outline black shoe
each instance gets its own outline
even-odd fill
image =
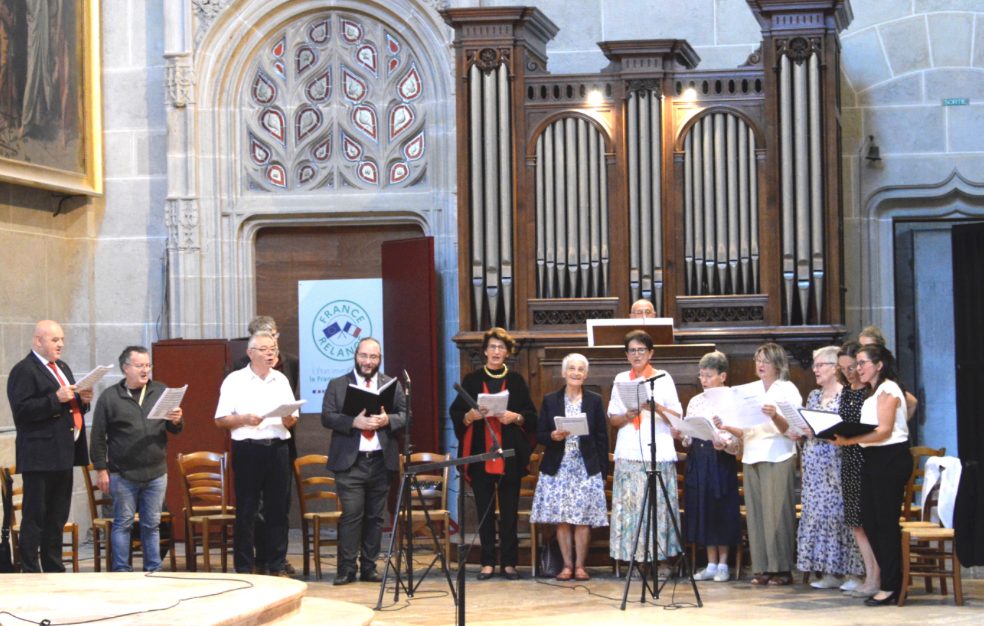
[[[356,581],[356,577],[354,572],[350,573],[341,573],[337,574],[332,584],[336,586],[344,585],[352,583]]]
[[[508,580],[519,580],[521,577],[520,573],[514,568],[510,571],[503,569],[502,576]]]
[[[479,580],[487,580],[493,577],[494,573],[494,569],[488,572],[484,572],[480,571],[477,576],[478,581]]]
[[[382,576],[375,570],[367,572],[363,572],[360,576],[360,581],[363,582],[378,583],[382,581]]]
[[[285,561],[283,565],[284,572],[286,572],[289,576],[293,576],[297,574],[296,570],[289,561]]]
[[[888,596],[882,599],[876,599],[873,595],[864,601],[864,605],[872,607],[897,604],[899,593],[898,591],[894,591]]]

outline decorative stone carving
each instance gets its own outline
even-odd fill
[[[761,65],[762,61],[762,48],[761,44],[751,53],[750,53],[746,60],[740,67],[746,67],[757,66]]]
[[[484,73],[490,73],[499,67],[508,57],[508,50],[497,50],[493,48],[481,48],[474,56],[474,64]]]
[[[234,0],[191,0],[197,16],[197,24],[195,40],[196,46],[203,38],[205,34],[217,18]]]
[[[757,322],[764,321],[764,307],[756,306],[720,306],[684,308],[680,311],[683,324],[696,324],[718,322]]]
[[[185,108],[190,104],[194,104],[195,86],[195,74],[190,55],[183,55],[168,58],[166,70],[166,102],[175,108]]]
[[[632,93],[642,91],[649,92],[655,97],[659,97],[661,93],[661,80],[654,78],[649,79],[635,79],[627,81],[626,98]]]
[[[795,37],[790,39],[783,39],[777,40],[778,53],[777,58],[783,55],[788,56],[791,61],[797,65],[801,64],[809,58],[811,54],[815,52],[819,53],[821,48],[820,40],[816,38]]]
[[[165,222],[168,232],[168,249],[179,251],[189,251],[198,250],[200,246],[198,229],[199,221],[199,210],[196,197],[171,197],[166,200],[165,213]]]

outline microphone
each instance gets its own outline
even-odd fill
[[[403,370],[403,375],[406,387],[409,389],[411,386],[411,380],[409,375],[406,369]]]
[[[668,374],[665,372],[663,372],[649,378],[644,379],[641,383],[651,383],[658,379],[666,376]]]
[[[470,408],[480,412],[480,406],[476,400],[458,383],[454,383],[453,386],[460,396]],[[490,434],[495,448],[501,450],[501,446],[493,430],[486,422],[486,431]]]

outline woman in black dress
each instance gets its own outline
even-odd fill
[[[862,527],[861,514],[861,478],[864,461],[860,446],[853,445],[841,447],[841,468],[842,488],[845,512],[844,521],[851,529],[862,556],[865,568],[865,579],[863,583],[851,577],[840,587],[844,591],[858,597],[869,597],[879,590],[880,580],[880,572],[870,543]],[[838,353],[838,366],[847,383],[842,390],[839,411],[840,416],[845,422],[860,423],[861,407],[868,395],[868,387],[859,381],[856,371],[855,357],[861,345],[854,341],[849,341],[843,345]]]
[[[495,497],[498,492],[500,549],[499,559],[504,577],[512,581],[520,577],[516,567],[518,556],[517,519],[521,478],[528,473],[530,446],[527,434],[536,432],[536,410],[525,380],[518,374],[509,370],[505,359],[515,351],[515,341],[503,328],[494,327],[484,334],[482,348],[486,363],[482,368],[465,376],[461,386],[475,399],[480,394],[493,394],[508,390],[509,396],[506,410],[502,414],[492,415],[474,409],[459,395],[451,405],[449,412],[459,443],[459,456],[466,456],[484,453],[494,448],[493,438],[488,435],[491,430],[503,449],[515,449],[513,457],[464,466],[466,479],[470,482],[474,494],[477,512],[480,517],[481,569],[478,578],[482,581],[493,576],[496,563],[496,542]]]

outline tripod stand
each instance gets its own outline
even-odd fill
[[[457,601],[456,594],[444,552],[439,543],[430,513],[425,503],[423,492],[417,476],[447,465],[437,463],[410,465],[413,452],[411,437],[412,426],[411,387],[410,377],[404,369],[405,390],[407,413],[407,423],[405,432],[401,480],[397,496],[395,521],[386,556],[386,561],[375,609],[380,611],[390,570],[393,567],[396,582],[393,601],[398,601],[401,587],[408,597],[413,597],[416,590],[440,559],[441,569],[447,581],[453,598]],[[413,495],[415,491],[421,504],[427,527],[434,544],[435,556],[416,582],[414,582],[413,541]],[[402,563],[405,559],[406,567],[404,583]],[[396,555],[395,566],[393,562],[394,551]],[[402,525],[402,533],[398,530]]]
[[[667,489],[657,462],[657,446],[655,438],[657,413],[665,419],[664,414],[657,409],[654,393],[655,381],[666,373],[649,378],[645,381],[649,386],[648,406],[650,415],[650,461],[646,471],[646,488],[642,503],[642,515],[636,531],[632,552],[633,558],[636,553],[645,528],[644,551],[649,572],[652,576],[651,585],[646,572],[639,570],[642,584],[640,602],[646,602],[647,591],[653,599],[658,599],[663,586],[668,582],[668,578],[659,585],[658,572],[658,546],[657,497],[661,494],[663,504],[667,510],[672,510]],[[675,515],[670,515],[672,529],[680,549],[683,568],[687,573],[699,607],[703,605],[682,540],[678,522]],[[624,587],[620,609],[625,610],[630,586],[632,581],[632,572],[637,567],[633,564],[629,568]]]

